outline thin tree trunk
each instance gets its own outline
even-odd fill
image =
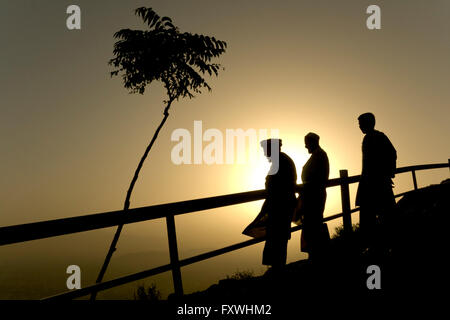
[[[124,205],[124,215],[129,208],[130,204],[130,200],[133,189],[137,180],[141,169],[159,133],[166,121],[169,115],[168,111],[169,111],[173,99],[170,99],[164,111],[164,116],[160,124],[154,134],[152,139],[150,143],[147,147],[135,171],[134,176],[132,180],[128,189]],[[102,282],[105,273],[109,263],[116,248],[117,243],[119,239],[123,226],[123,224],[120,224],[117,229],[107,254],[103,265],[97,278],[96,283]],[[91,300],[95,300],[97,292],[94,291],[91,295]]]

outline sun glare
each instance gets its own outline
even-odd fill
[[[265,188],[265,178],[270,168],[270,163],[264,155],[261,153],[256,157],[252,158],[257,160],[243,165],[241,170],[238,170],[239,172],[236,177],[237,181],[235,182],[245,186],[245,190],[257,190]],[[301,171],[303,166],[306,162],[308,160],[309,156],[306,149],[302,150],[291,146],[282,147],[282,152],[285,152],[294,162],[296,167],[297,173],[297,183],[301,183]]]

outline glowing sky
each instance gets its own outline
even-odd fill
[[[162,118],[164,91],[158,84],[152,84],[143,95],[129,95],[119,78],[110,78],[108,60],[112,58],[113,34],[121,28],[144,28],[133,12],[136,7],[149,6],[162,16],[168,15],[182,31],[211,35],[228,43],[227,52],[218,60],[226,69],[209,81],[213,91],[174,103],[170,116],[144,166],[131,201],[131,208],[263,188],[265,158],[257,165],[174,165],[170,156],[175,143],[170,140],[172,131],[182,127],[192,131],[194,120],[202,120],[204,129],[278,129],[283,140],[283,150],[295,160],[299,176],[308,155],[303,143],[303,136],[312,130],[321,136],[321,143],[330,158],[331,177],[337,177],[340,169],[348,169],[351,176],[361,170],[361,135],[356,120],[359,114],[370,111],[376,115],[378,128],[389,136],[398,151],[398,166],[443,162],[449,158],[450,79],[450,1],[265,1],[76,1],[82,12],[82,29],[70,31],[66,28],[66,7],[76,2],[5,0],[0,3],[0,37],[2,44],[0,55],[0,222],[1,226],[121,209],[127,188],[139,160],[154,131]],[[181,255],[186,255],[188,251],[215,247],[247,239],[239,233],[258,211],[260,202],[248,205],[221,209],[213,214],[202,213],[195,217],[178,217],[177,224]],[[166,246],[165,225],[159,221],[125,227],[118,251],[136,250],[137,242],[144,248]],[[70,239],[92,243],[91,253],[102,260],[114,230],[109,229],[85,238],[81,235]],[[366,29],[366,7],[376,3],[381,7],[382,30]],[[419,186],[448,178],[448,169],[433,175],[419,175]],[[328,212],[339,212],[339,194],[329,197]],[[411,188],[410,181],[398,179],[398,191]],[[21,247],[0,248],[1,255]],[[57,243],[52,250],[64,247]]]

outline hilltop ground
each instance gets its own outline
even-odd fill
[[[177,298],[170,295],[167,303],[177,305],[240,303],[256,303],[260,304],[277,302],[295,309],[308,301],[314,300],[324,302],[330,299],[365,299],[369,301],[384,301],[411,298],[415,300],[436,299],[445,298],[447,289],[445,284],[448,270],[447,256],[448,252],[446,236],[449,209],[450,181],[447,180],[438,185],[434,185],[406,194],[397,204],[396,210],[388,226],[379,229],[377,246],[368,250],[361,245],[358,227],[350,234],[339,232],[332,240],[329,257],[322,263],[316,263],[304,260],[289,264],[281,275],[275,276],[268,274],[258,277],[237,277],[225,279],[205,290]],[[366,268],[371,265],[380,266],[381,276],[381,289],[368,290],[366,282],[369,276]]]

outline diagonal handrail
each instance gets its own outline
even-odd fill
[[[10,244],[87,231],[116,226],[122,224],[127,224],[151,220],[165,217],[168,215],[176,215],[211,209],[254,201],[264,199],[266,195],[265,190],[251,191],[211,197],[177,202],[129,209],[125,215],[123,210],[92,214],[74,217],[30,223],[3,227],[0,227],[0,246]],[[449,167],[449,163],[440,163],[438,164],[433,164],[410,166],[397,169],[396,173]],[[332,187],[342,185],[342,178],[335,178],[328,181],[327,187]],[[360,175],[347,177],[347,183],[354,183],[359,181]],[[296,187],[301,187],[301,184]]]
[[[252,191],[211,197],[150,206],[131,209],[125,215],[123,210],[38,222],[9,226],[0,228],[0,246],[4,245],[86,231],[162,218],[168,218],[177,215],[200,211],[260,200],[266,197],[266,190],[256,190]],[[262,242],[266,238],[257,238],[235,244],[219,249],[178,261],[176,265],[172,262],[168,264],[93,285],[76,290],[67,292],[50,297],[47,299],[72,299],[84,296],[91,293],[107,289],[164,272],[177,269],[181,267]],[[418,190],[415,171],[450,167],[450,159],[448,163],[429,164],[403,167],[397,169],[396,173],[412,172],[414,189]],[[341,170],[341,177],[328,180],[327,187],[341,186],[341,192],[347,188],[349,184],[359,182],[360,176],[358,175],[347,177],[347,170]],[[351,210],[343,206],[343,212],[324,218],[324,222],[347,216],[360,210],[358,207]],[[302,226],[296,226],[291,229],[291,233],[301,230]],[[414,190],[395,195],[396,198],[407,194]],[[302,185],[297,185],[298,192]]]

